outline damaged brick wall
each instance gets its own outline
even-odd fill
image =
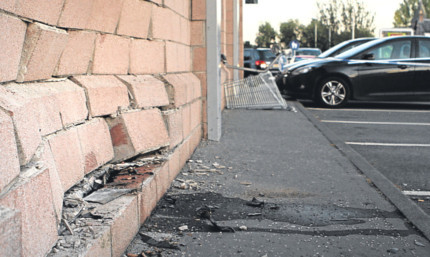
[[[206,97],[205,0],[1,0],[0,5],[0,133],[1,140],[0,147],[0,244],[0,256],[46,256],[59,239],[58,231],[62,218],[64,194],[91,173],[106,164],[120,162],[139,155],[163,149],[168,157],[163,165],[145,185],[139,193],[118,201],[127,203],[127,218],[121,217],[93,248],[88,248],[88,254],[101,253],[105,256],[119,256],[129,242],[115,241],[115,237],[132,237],[199,143],[203,135]],[[130,218],[133,228],[123,232],[121,224]]]

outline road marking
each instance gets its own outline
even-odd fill
[[[359,121],[349,121],[331,120],[321,120],[321,122],[328,123],[334,123],[353,124],[357,124],[376,125],[400,125],[419,126],[430,126],[430,123],[424,123],[406,122],[377,122]]]
[[[404,195],[413,196],[430,196],[430,191],[402,191],[402,192]]]
[[[382,146],[399,147],[430,147],[430,144],[407,144],[389,143],[384,143],[366,142],[346,142],[344,143],[348,145],[352,145],[371,146]]]
[[[412,113],[430,113],[430,111],[422,110],[399,110],[381,109],[336,109],[318,108],[308,108],[306,109],[312,110],[325,111],[329,110],[330,111],[348,111],[367,112],[390,112],[407,113],[411,112]]]

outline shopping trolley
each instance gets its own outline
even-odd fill
[[[231,109],[243,108],[250,109],[283,109],[292,110],[282,96],[275,82],[275,78],[270,71],[275,63],[279,63],[282,67],[285,56],[281,55],[279,49],[274,49],[278,52],[274,61],[264,70],[259,70],[229,65],[224,55],[221,56],[222,61],[227,68],[253,72],[258,74],[253,76],[249,76],[243,79],[227,82],[223,84],[225,93],[226,104],[226,108]]]

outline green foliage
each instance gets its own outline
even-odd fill
[[[301,38],[302,33],[304,28],[304,26],[300,24],[298,20],[293,20],[291,19],[288,21],[280,24],[280,32],[279,37],[280,35],[280,41],[285,43],[287,46],[290,41],[300,38]]]
[[[394,21],[393,26],[396,27],[410,27],[411,25],[411,21],[414,16],[415,11],[418,9],[419,5],[419,0],[403,0],[403,1],[400,5],[399,9],[397,9],[394,15]],[[428,15],[430,12],[430,0],[422,0],[425,10],[425,11]]]
[[[271,41],[276,39],[277,35],[276,31],[274,29],[270,24],[271,23],[266,22],[265,24],[259,26],[259,31],[256,40],[258,47],[270,47]]]
[[[279,30],[279,36],[268,22],[260,26],[256,41],[258,47],[269,47],[272,39],[279,38],[280,42],[288,46],[289,42],[293,40],[299,40],[302,47],[315,47],[315,27],[317,31],[317,47],[324,51],[330,47],[346,40],[351,39],[354,30],[355,38],[364,37],[373,37],[374,25],[374,14],[365,9],[364,5],[361,0],[318,0],[317,4],[319,11],[319,19],[313,19],[309,25],[303,25],[297,20],[290,19],[285,22],[281,23]],[[419,1],[417,0],[403,0],[406,1]],[[430,0],[423,0],[429,2]]]

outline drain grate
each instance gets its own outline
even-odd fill
[[[275,82],[275,79],[269,71],[255,76],[250,76],[243,79],[225,83],[224,86],[227,109],[236,109],[240,108],[253,109],[289,109],[286,102],[281,95],[279,90]]]

